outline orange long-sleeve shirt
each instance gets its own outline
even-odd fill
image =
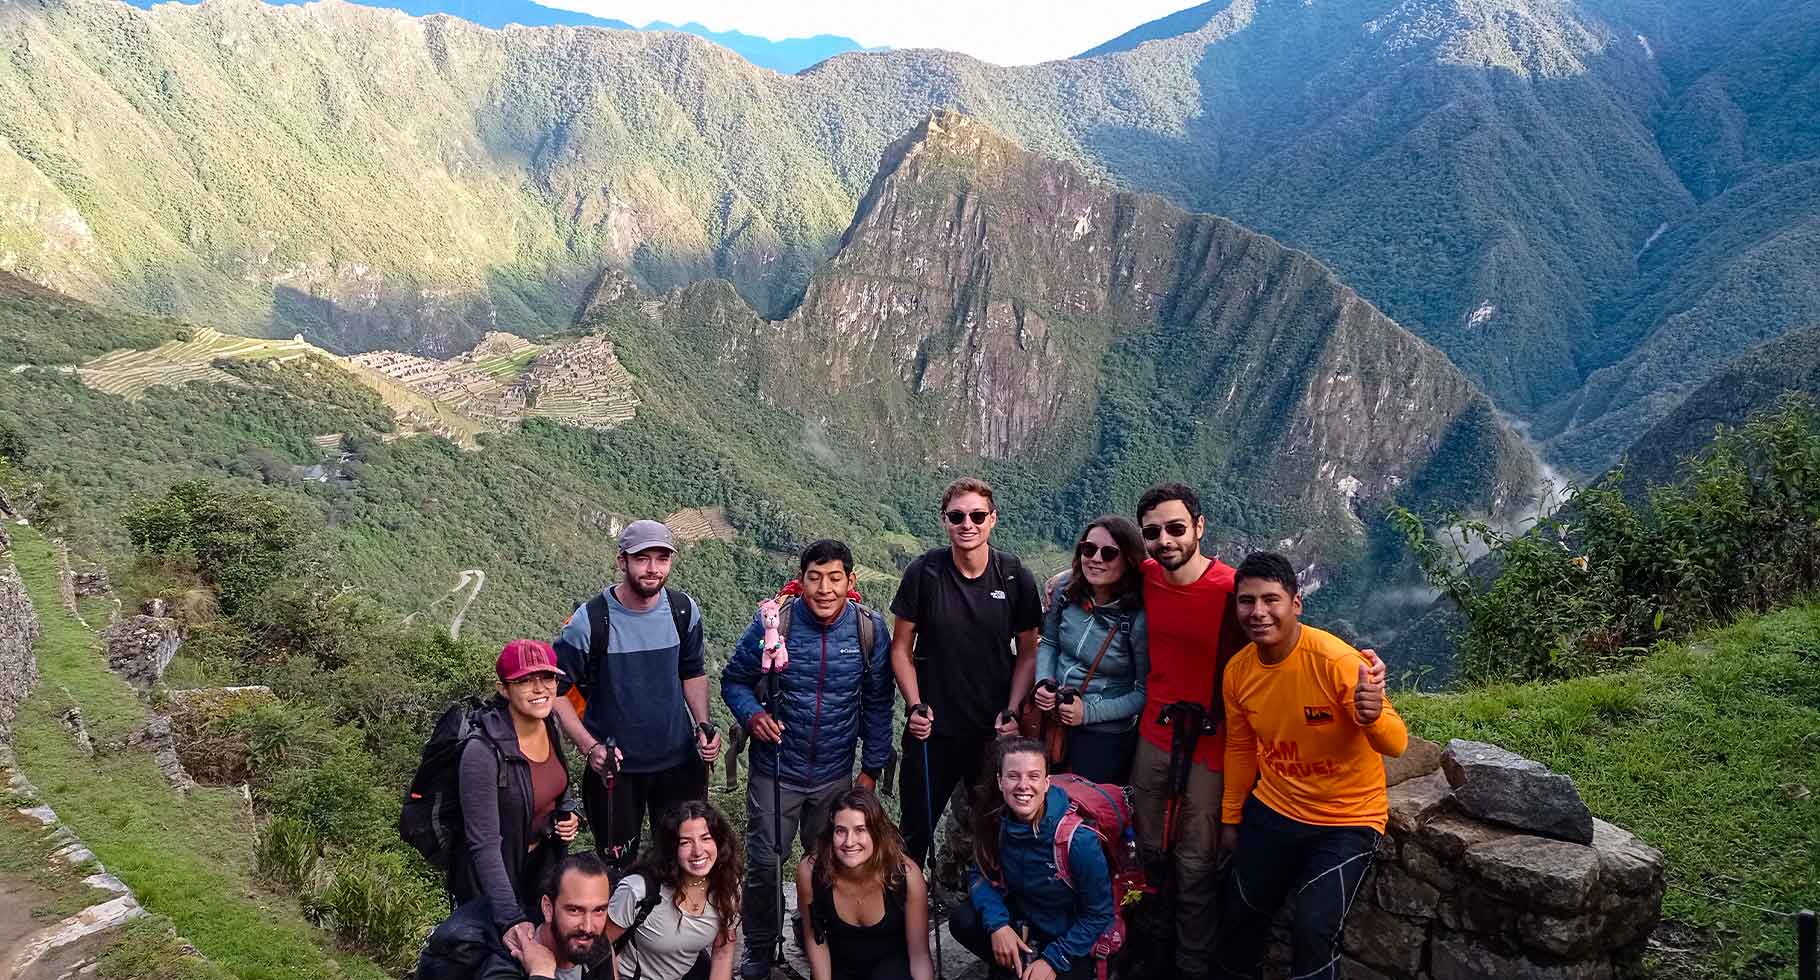
[[[1387,817],[1387,796],[1381,755],[1400,756],[1408,744],[1407,726],[1386,698],[1381,715],[1369,725],[1359,724],[1353,698],[1364,656],[1332,634],[1304,625],[1293,651],[1278,665],[1262,664],[1254,643],[1236,653],[1225,671],[1223,690],[1228,724],[1222,821],[1236,825],[1255,780],[1258,800],[1290,819],[1321,826],[1369,826],[1383,833]]]

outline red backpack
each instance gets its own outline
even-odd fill
[[[1077,775],[1065,773],[1051,776],[1051,785],[1061,788],[1071,801],[1058,824],[1054,840],[1054,861],[1059,879],[1073,888],[1069,860],[1071,843],[1077,829],[1086,826],[1096,835],[1109,867],[1113,905],[1113,920],[1092,947],[1098,980],[1107,979],[1109,960],[1123,948],[1128,931],[1122,910],[1152,892],[1137,853],[1133,813],[1123,787],[1092,782]]]

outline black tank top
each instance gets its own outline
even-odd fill
[[[905,914],[905,887],[902,881],[886,889],[883,918],[871,926],[857,926],[841,919],[836,909],[831,887],[818,880],[813,885],[811,923],[819,937],[825,941],[829,949],[833,976],[838,980],[869,976],[877,964],[883,961],[908,958]]]

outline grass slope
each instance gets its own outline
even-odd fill
[[[76,623],[59,604],[55,567],[49,546],[34,529],[13,528],[14,558],[45,630],[36,650],[43,679],[17,719],[17,761],[45,798],[112,872],[130,885],[143,905],[164,917],[215,964],[246,980],[381,980],[386,975],[367,961],[334,951],[326,935],[307,924],[290,900],[263,890],[252,880],[254,830],[243,800],[232,790],[203,787],[182,798],[167,787],[149,752],[136,747],[84,757],[76,748],[58,718],[70,708],[79,706],[98,744],[124,736],[145,722],[145,710],[138,696],[104,665],[96,637]],[[116,967],[123,970],[138,954],[125,950],[116,955]]]
[[[1571,775],[1592,811],[1660,848],[1666,856],[1669,882],[1663,916],[1680,927],[1672,936],[1697,935],[1692,952],[1652,952],[1652,976],[1667,978],[1793,978],[1794,972],[1793,921],[1756,911],[1751,906],[1787,911],[1820,906],[1820,604],[1745,620],[1683,646],[1664,646],[1632,671],[1556,683],[1493,687],[1454,695],[1404,695],[1396,701],[1417,734],[1440,742],[1460,737],[1497,743]]]

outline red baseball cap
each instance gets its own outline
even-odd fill
[[[532,639],[517,639],[507,643],[499,655],[496,665],[496,671],[500,681],[512,681],[532,674],[548,673],[567,680],[567,675],[557,665],[555,654],[550,645],[541,641]]]

